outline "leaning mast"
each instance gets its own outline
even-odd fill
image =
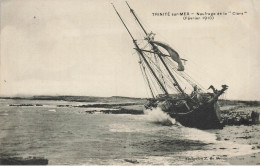
[[[154,51],[155,52],[157,53],[159,58],[168,72],[171,77],[175,83],[174,86],[176,85],[177,86],[179,91],[185,96],[187,95],[185,93],[176,79],[170,71],[168,67],[161,56],[162,55],[161,51],[156,47],[158,46],[153,45],[155,44],[148,41],[149,43],[152,47]],[[144,32],[147,37],[148,34],[139,20],[135,14],[134,10],[131,8],[127,2],[126,0],[127,7],[128,6],[130,10],[130,11],[133,15]]]
[[[168,93],[166,89],[161,82],[158,77],[153,70],[146,59],[142,51],[137,44],[136,40],[134,38],[126,25],[118,12],[113,4],[111,3],[114,9],[119,17],[121,21],[125,27],[129,34],[132,39],[137,51],[144,61],[145,63],[148,67],[151,72],[156,79],[156,80],[160,86],[162,90],[163,90],[166,95],[168,95]],[[150,88],[153,98],[154,96],[152,91]]]

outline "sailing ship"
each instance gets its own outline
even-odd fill
[[[217,90],[212,85],[207,89],[213,89],[212,93],[209,92],[193,79],[185,71],[184,63],[188,60],[181,58],[179,54],[169,45],[163,42],[155,40],[155,34],[152,32],[147,32],[134,11],[127,2],[126,3],[129,8],[131,13],[145,35],[141,42],[135,39],[113,4],[112,5],[114,9],[130,36],[132,40],[139,59],[140,68],[148,88],[152,97],[145,106],[148,109],[152,109],[158,107],[184,126],[188,127],[192,127],[200,129],[219,129],[224,127],[221,122],[220,109],[218,103],[219,97],[228,89],[228,85],[222,85],[222,90]],[[188,88],[191,91],[188,93]]]

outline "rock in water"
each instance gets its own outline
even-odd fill
[[[48,165],[48,160],[44,158],[36,157],[20,158],[22,157],[3,157],[5,158],[0,158],[0,165]]]
[[[259,122],[259,113],[258,113],[254,111],[252,111],[251,116],[253,125],[254,124],[258,124]]]

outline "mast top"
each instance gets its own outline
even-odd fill
[[[134,42],[135,40],[131,33],[126,25],[118,12],[112,2],[111,4],[119,17],[121,21],[125,27],[131,37]]]
[[[137,21],[146,35],[148,34],[139,20],[136,15],[134,11],[130,6],[126,0],[127,7],[128,6],[130,10],[130,11],[134,16]]]

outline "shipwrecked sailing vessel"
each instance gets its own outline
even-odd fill
[[[193,127],[201,129],[214,129],[223,127],[221,123],[219,106],[217,102],[219,97],[227,90],[228,86],[226,85],[222,85],[222,89],[218,90],[211,86],[208,88],[213,90],[213,93],[208,93],[185,72],[183,62],[188,61],[184,59],[181,59],[178,53],[168,45],[162,42],[154,40],[155,33],[148,33],[137,17],[134,11],[126,1],[128,7],[130,8],[130,11],[141,28],[145,35],[144,39],[142,43],[135,39],[124,22],[113,4],[112,4],[116,12],[133,41],[136,51],[140,59],[139,62],[142,73],[146,83],[151,93],[152,98],[146,106],[146,108],[151,109],[156,107],[160,107],[164,111],[183,125],[189,127]],[[190,93],[187,92],[188,88],[192,89]],[[145,41],[146,45],[142,45]],[[183,83],[182,87],[180,83]]]

